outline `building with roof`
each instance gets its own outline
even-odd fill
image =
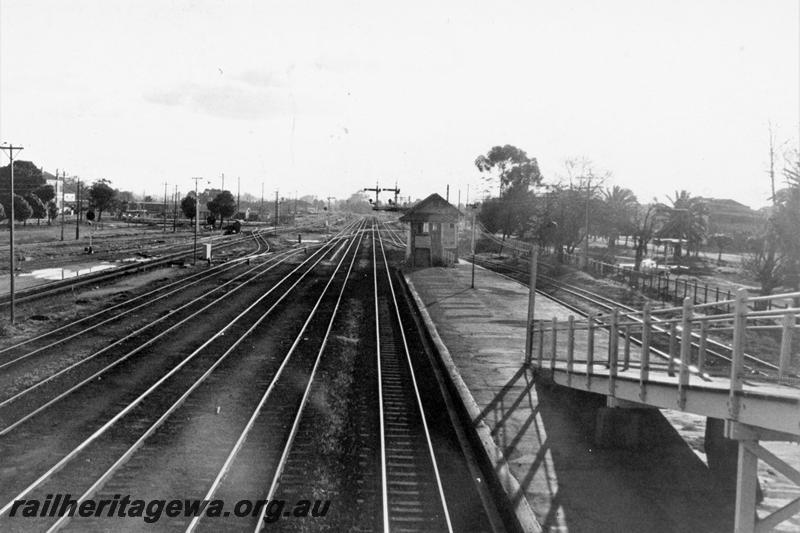
[[[412,207],[399,220],[408,224],[407,236],[406,261],[412,267],[447,266],[453,264],[458,260],[457,247],[457,227],[459,219],[462,215],[458,209],[439,195],[434,193]]]

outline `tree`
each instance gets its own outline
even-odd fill
[[[1,203],[0,205],[0,221],[1,221],[5,220],[7,216],[5,212],[4,206]]]
[[[490,198],[482,203],[477,217],[479,222],[485,227],[488,232],[493,234],[500,230],[502,226],[503,214],[502,204],[499,198]]]
[[[55,191],[52,185],[46,184],[35,189],[33,192],[44,204],[46,204],[51,201],[55,198]]]
[[[622,234],[628,235],[634,230],[633,223],[633,219],[639,207],[635,194],[629,189],[615,185],[611,188],[606,188],[602,194],[602,202],[603,200],[601,223],[600,225],[605,236],[608,240],[608,249],[612,251],[615,247],[617,238]]]
[[[721,256],[724,248],[731,246],[734,242],[732,237],[726,234],[718,233],[709,236],[707,240],[709,244],[717,248],[718,254],[717,263],[722,265],[722,258]]]
[[[635,213],[632,221],[634,230],[633,231],[635,254],[634,270],[639,271],[647,249],[647,246],[656,232],[655,229],[657,223],[659,210],[657,204],[653,203],[646,206],[640,206]]]
[[[542,179],[537,160],[528,156],[525,151],[511,145],[493,147],[487,154],[478,156],[474,163],[483,176],[484,182],[490,183],[497,180],[499,185],[499,197],[503,212],[501,227],[503,235],[503,239],[515,232],[521,232],[527,220],[533,213],[533,194],[530,187],[540,184]]]
[[[742,270],[753,277],[760,285],[760,295],[770,295],[774,288],[779,286],[782,282],[782,271],[781,258],[777,248],[777,239],[773,228],[768,228],[762,237],[748,239],[749,253],[742,258]]]
[[[666,220],[658,236],[686,240],[687,244],[687,252],[698,249],[705,236],[707,229],[706,219],[707,211],[705,203],[699,198],[693,197],[685,190],[675,192],[674,198],[670,199],[672,207],[663,204],[659,205],[660,214],[664,216]],[[681,257],[682,246],[679,241],[674,247],[674,256],[677,260]]]
[[[47,205],[48,224],[51,224],[51,221],[57,217],[58,213],[58,209],[56,204],[54,201],[50,201]]]
[[[781,270],[783,281],[794,291],[800,291],[800,158],[793,168],[788,168],[784,170],[788,187],[776,192],[776,203],[775,210],[770,219],[769,226],[775,234],[776,246],[781,257]]]
[[[110,180],[102,179],[93,183],[89,189],[89,195],[90,205],[97,210],[97,221],[100,222],[103,210],[109,210],[113,208],[117,191],[109,186]]]
[[[34,191],[46,183],[41,170],[30,161],[14,160],[14,193],[23,197],[29,193]],[[0,168],[0,202],[6,206],[10,205],[10,184],[11,172],[10,164]]]
[[[15,194],[14,197],[14,217],[17,222],[26,222],[28,218],[30,218],[33,212],[29,204],[21,195]]]
[[[207,206],[211,214],[220,219],[220,227],[221,229],[225,218],[230,218],[235,213],[236,207],[235,199],[229,191],[225,190],[216,195],[213,200],[207,203]]]
[[[536,202],[539,206],[535,232],[542,243],[552,245],[559,262],[563,262],[563,252],[572,253],[584,237],[586,194],[582,191],[570,185],[559,184],[551,187],[550,192],[545,195],[544,202]],[[590,212],[597,207],[597,202],[590,202]]]
[[[182,199],[180,204],[181,210],[185,217],[189,219],[193,222],[196,215],[196,200],[194,192],[190,192]]]
[[[26,202],[29,204],[32,212],[31,217],[37,219],[37,225],[39,225],[41,219],[46,217],[47,213],[45,205],[39,197],[33,193],[29,193],[24,197]]]

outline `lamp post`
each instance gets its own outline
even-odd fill
[[[10,144],[6,147],[4,142],[0,149],[4,150],[8,150],[10,161],[10,212],[9,220],[10,228],[10,244],[9,248],[10,256],[10,321],[13,325],[15,321],[15,258],[14,243],[15,245],[14,220],[15,215],[14,208],[14,150],[20,151],[24,148],[20,146],[16,147]]]

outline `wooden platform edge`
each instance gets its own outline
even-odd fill
[[[517,520],[523,531],[534,533],[540,533],[542,529],[526,498],[522,495],[523,491],[518,481],[511,472],[502,452],[493,441],[489,427],[481,419],[481,410],[463,379],[447,347],[439,335],[435,324],[430,316],[424,303],[420,297],[413,282],[408,275],[404,274],[405,281],[414,300],[424,323],[439,353],[448,376],[459,395],[461,401],[471,420],[480,420],[471,426],[482,446],[485,457],[491,465],[500,485],[505,493],[505,497],[513,509]]]

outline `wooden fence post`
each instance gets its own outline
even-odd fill
[[[683,301],[681,346],[680,355],[679,382],[678,386],[679,390],[679,395],[678,406],[682,411],[685,407],[686,401],[686,389],[689,383],[689,369],[691,361],[692,337],[691,339],[692,327],[693,304],[691,299],[687,297]]]
[[[787,313],[784,315],[783,322],[782,337],[779,364],[779,379],[781,379],[788,373],[789,369],[793,336],[793,332],[795,324],[795,316],[791,313]]]
[[[739,394],[743,388],[744,354],[745,329],[748,310],[747,303],[747,289],[741,288],[737,290],[734,308],[734,327],[732,349],[732,356],[730,380],[729,413],[734,420],[738,419],[740,403],[740,398]]]

